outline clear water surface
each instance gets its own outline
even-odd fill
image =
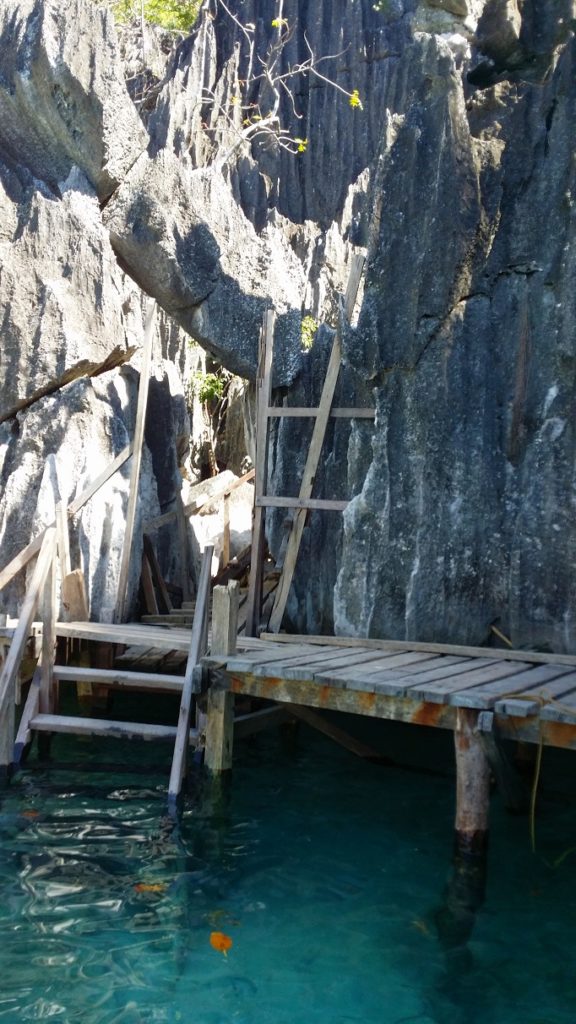
[[[54,741],[49,765],[34,757],[0,797],[0,1021],[77,1024],[320,1024],[574,1024],[576,1017],[576,789],[572,783],[576,755],[545,751],[536,854],[531,853],[526,817],[510,817],[494,797],[486,902],[479,913],[466,961],[451,962],[438,940],[434,919],[450,872],[454,787],[449,734],[374,722],[372,740],[406,764],[435,769],[425,772],[363,762],[304,727],[297,735],[269,732],[238,744],[230,790],[211,789],[197,774],[178,828],[165,812],[169,750],[161,745],[60,737]],[[212,932],[223,932],[233,943],[226,957],[211,945]]]

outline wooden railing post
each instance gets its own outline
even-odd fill
[[[222,772],[230,769],[232,765],[233,731],[233,695],[227,687],[227,680],[222,681],[214,672],[213,682],[208,691],[207,702],[205,753],[205,765],[210,772]],[[236,647],[239,593],[237,581],[233,581],[226,587],[215,587],[213,594],[212,636],[211,655],[226,655],[235,653]]]
[[[15,733],[15,698],[16,680],[24,649],[29,636],[40,592],[45,582],[54,560],[55,542],[55,527],[46,530],[36,565],[20,613],[18,624],[13,635],[11,645],[0,676],[0,768],[9,772],[13,756]]]
[[[210,594],[211,568],[213,545],[208,545],[204,550],[188,656],[183,686],[175,746],[168,793],[169,806],[173,808],[181,791],[183,778],[186,770],[187,756],[190,734],[190,722],[194,689],[194,671],[206,651],[207,620]]]

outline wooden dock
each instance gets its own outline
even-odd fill
[[[224,657],[205,658],[206,665],[219,671],[222,685],[228,685],[231,692],[285,703],[455,730],[458,708],[478,712],[481,729],[503,738],[576,749],[576,656],[404,642],[319,637],[313,638],[264,635],[262,646]]]

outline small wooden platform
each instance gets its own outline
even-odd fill
[[[280,702],[339,711],[454,730],[458,707],[486,712],[486,728],[506,738],[576,749],[576,657],[522,652],[381,641],[349,641],[339,638],[315,638],[315,642],[303,639],[266,637],[267,646],[220,658],[206,658],[204,663],[227,674],[232,692]]]

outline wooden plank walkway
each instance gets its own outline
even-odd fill
[[[576,656],[558,655],[489,649],[379,641],[346,640],[338,638],[289,638],[274,643],[266,636],[267,647],[255,648],[226,657],[206,657],[205,664],[227,674],[232,692],[292,704],[329,709],[394,720],[454,729],[459,707],[487,713],[485,726],[503,737],[576,749]]]

